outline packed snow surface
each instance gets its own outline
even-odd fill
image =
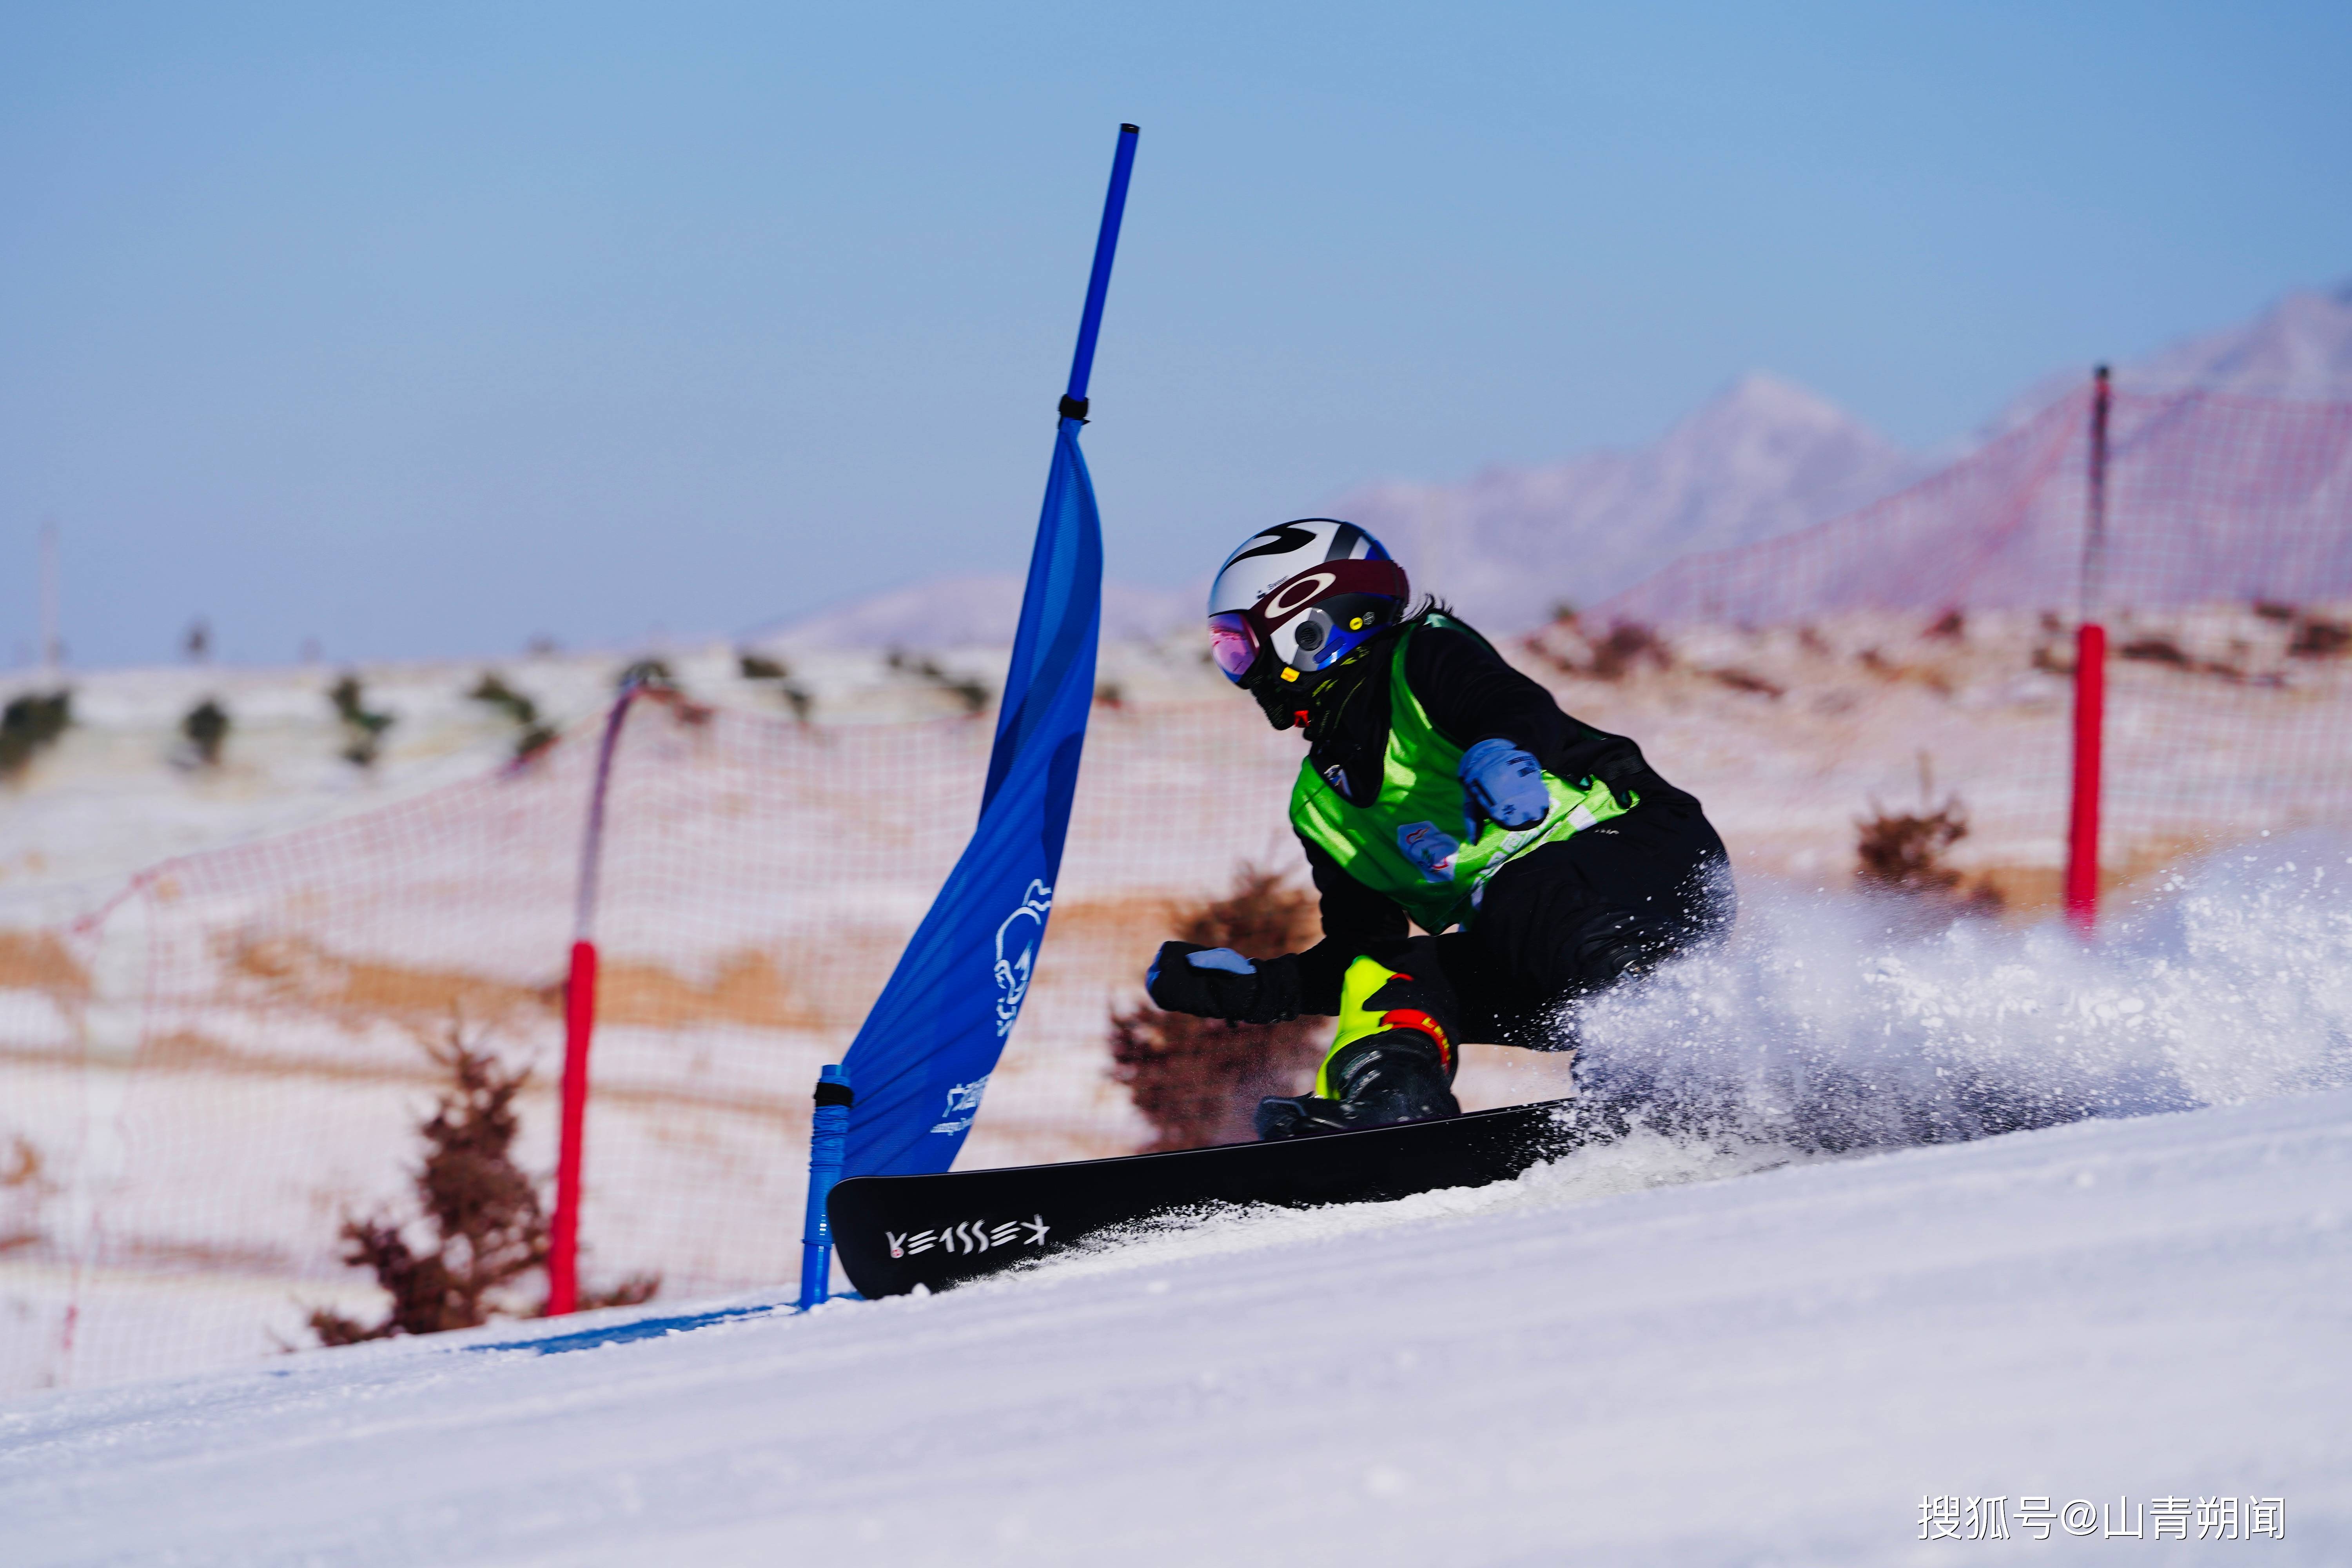
[[[2352,1556],[2352,1092],[2330,1091],[1864,1155],[1798,1158],[1736,1142],[1643,1131],[1488,1189],[1304,1214],[1240,1214],[940,1297],[837,1303],[802,1318],[768,1297],[296,1355],[251,1370],[20,1399],[0,1408],[0,1519],[12,1563],[1872,1563],[2027,1558],[2324,1563]],[[2276,1498],[2284,1536],[2231,1542],[2148,1537],[2149,1501]],[[1922,1542],[1922,1499],[2005,1498],[2007,1542]],[[2034,1539],[2019,1518],[2023,1498],[2139,1516],[2143,1536]]]

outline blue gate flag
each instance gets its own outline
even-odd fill
[[[1079,445],[1089,372],[1136,141],[1136,128],[1123,125],[1033,553],[977,828],[841,1064],[856,1087],[844,1175],[945,1172],[961,1149],[1028,989],[1051,910],[1093,694],[1100,617],[1101,533],[1096,498]]]

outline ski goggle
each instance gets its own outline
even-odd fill
[[[1218,667],[1231,681],[1241,682],[1256,660],[1259,647],[1258,636],[1243,612],[1228,612],[1211,616],[1208,622],[1212,654]]]

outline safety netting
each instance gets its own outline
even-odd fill
[[[1686,558],[1598,608],[1587,642],[1654,632],[1673,649],[1690,686],[1725,685],[1773,713],[1761,744],[1751,746],[1746,724],[1685,726],[1692,745],[1728,776],[1748,758],[1748,782],[1719,795],[1733,835],[1759,842],[1750,862],[1806,876],[1832,868],[1825,848],[1864,799],[1905,811],[1957,799],[1971,827],[1955,858],[2028,905],[2051,898],[2065,856],[2075,627],[2087,616],[2108,633],[2101,879],[2112,889],[2136,888],[2162,867],[2216,844],[2352,817],[2352,405],[2263,401],[2200,392],[2110,395],[2102,527],[2091,537],[2095,393],[2086,386],[1923,482],[1830,522],[1749,546]]]
[[[0,931],[0,1388],[190,1371],[304,1342],[312,1308],[370,1315],[381,1298],[341,1258],[347,1217],[408,1212],[420,1128],[443,1079],[433,1052],[455,1037],[529,1067],[516,1159],[534,1173],[553,1168],[566,971],[596,747],[593,725],[492,775],[297,832],[170,861],[74,928]],[[2000,437],[1935,479],[1821,528],[1678,564],[1613,602],[1503,644],[1578,716],[1638,739],[1656,767],[1705,799],[1743,876],[1842,886],[1853,873],[1858,820],[1956,804],[1969,828],[1948,858],[2017,920],[2049,916],[2065,855],[2074,626],[2082,613],[2089,403],[2074,397]],[[847,1045],[972,827],[990,752],[988,718],[835,726],[753,714],[652,693],[634,702],[614,756],[593,933],[602,954],[585,1140],[581,1272],[588,1289],[649,1272],[677,1300],[783,1284],[796,1266],[812,1081]],[[2167,868],[2215,846],[2352,815],[2352,406],[2124,392],[2112,406],[2103,566],[2093,608],[2111,628],[2105,867],[2114,900],[2156,896]],[[1050,937],[962,1165],[1128,1152],[1150,1134],[1108,1070],[1107,1016],[1129,1003],[1172,903],[1222,889],[1240,861],[1297,868],[1283,814],[1299,749],[1245,701],[1205,685],[1202,700],[1100,704],[1093,716]]]

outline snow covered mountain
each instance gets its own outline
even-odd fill
[[[1407,558],[1418,583],[1443,594],[1489,631],[1508,632],[1540,624],[1559,603],[1591,605],[1616,595],[1677,559],[1760,543],[1854,511],[1931,475],[1939,462],[1905,450],[1809,390],[1760,371],[1745,376],[1646,447],[1595,451],[1538,468],[1494,467],[1460,486],[1384,481],[1348,490],[1327,510],[1370,527]],[[2328,292],[2294,292],[2250,323],[2188,340],[2116,371],[2116,385],[2126,393],[2159,393],[2192,387],[2294,401],[2352,401],[2352,281]],[[753,641],[781,648],[999,646],[1010,643],[1017,616],[1021,579],[1006,574],[919,583],[763,631]],[[1191,620],[1197,595],[1116,584],[1106,585],[1105,628],[1110,639],[1156,637]],[[1964,456],[2012,432],[2086,382],[2088,366],[2038,379],[1951,456]]]
[[[1598,451],[1538,468],[1493,468],[1460,487],[1384,483],[1351,491],[1336,504],[1335,514],[1363,522],[1409,555],[1420,579],[1493,632],[1540,624],[1561,601],[1589,605],[1633,584],[1669,558],[1771,538],[1853,510],[1923,476],[1923,462],[1808,390],[1757,372],[1744,377],[1646,448]]]
[[[2158,394],[2197,388],[2244,396],[2305,402],[2352,402],[2352,279],[2326,292],[2301,290],[2289,293],[2252,321],[2181,341],[2146,358],[2114,367],[2115,384],[2125,392]],[[1979,434],[1987,441],[2023,424],[2059,399],[2079,390],[2091,376],[2087,364],[2044,376],[2008,404]]]
[[[2330,294],[2295,293],[2243,328],[2191,340],[2115,372],[2101,592],[2110,610],[2265,600],[2304,605],[2352,598],[2352,285]],[[1831,612],[1869,609],[2057,609],[2074,605],[2083,561],[2090,424],[2087,368],[2049,379],[2011,404],[1985,431],[1982,443],[1917,485],[1803,532],[1713,552],[1686,552],[1605,604],[1604,616],[1663,624],[1779,624]]]
[[[1327,510],[1370,527],[1408,560],[1417,584],[1436,590],[1489,630],[1510,632],[1540,624],[1563,599],[1590,604],[1641,578],[1663,558],[1748,542],[1801,528],[1866,503],[1922,476],[1926,465],[1820,397],[1792,384],[1760,373],[1748,374],[1646,448],[1597,451],[1545,468],[1493,468],[1461,487],[1382,482],[1349,491]],[[784,653],[828,648],[942,648],[1010,644],[1017,623],[1023,579],[1006,574],[922,581],[758,631],[747,641]],[[1201,594],[1112,582],[1105,584],[1104,626],[1108,640],[1158,638],[1194,619]]]

